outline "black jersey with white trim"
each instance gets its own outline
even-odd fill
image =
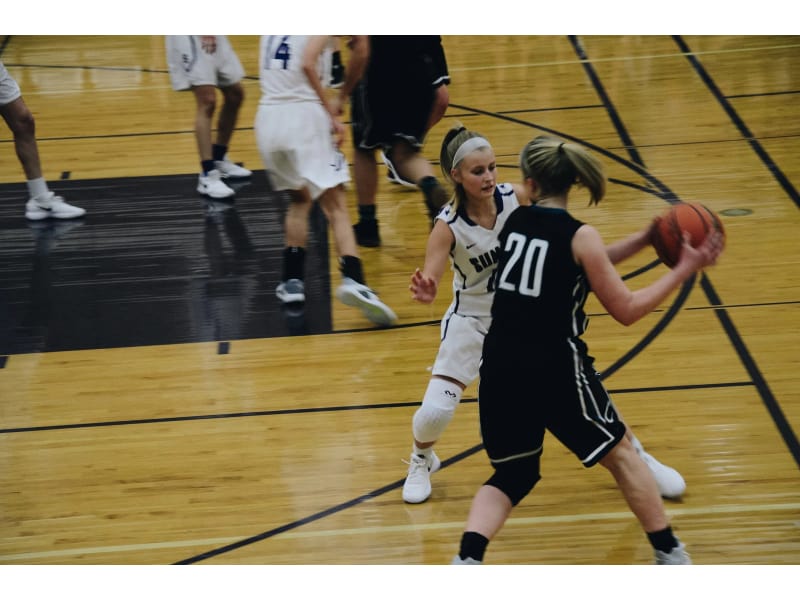
[[[532,206],[521,206],[511,214],[499,236],[500,252],[495,277],[495,296],[492,307],[492,324],[490,334],[498,343],[529,346],[558,339],[577,338],[586,330],[589,323],[583,308],[590,288],[583,268],[576,264],[572,252],[572,238],[583,223],[561,209]]]

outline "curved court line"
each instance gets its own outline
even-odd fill
[[[582,64],[592,80],[598,93],[609,111],[613,122],[630,153],[632,160],[627,160],[605,149],[578,138],[553,129],[527,122],[513,117],[451,103],[453,107],[466,110],[555,134],[562,138],[579,143],[594,150],[608,158],[624,165],[641,176],[657,189],[661,198],[671,204],[679,201],[677,195],[658,179],[644,168],[643,163],[625,129],[623,124],[602,88],[599,78],[591,68],[577,36],[567,36],[582,59]],[[667,325],[677,315],[697,279],[694,275],[682,285],[681,291],[665,315],[647,335],[627,353],[608,368],[601,377],[605,378],[614,373],[644,349]],[[188,559],[178,564],[192,563],[251,544],[286,530],[286,528],[279,528]],[[311,516],[315,520],[363,501],[363,496],[345,504]],[[396,483],[379,490],[382,494],[397,487]],[[295,522],[284,527],[293,528],[305,522]],[[473,453],[480,449],[480,445],[467,451]],[[709,281],[706,285],[711,289]],[[704,275],[704,281],[708,281]]]

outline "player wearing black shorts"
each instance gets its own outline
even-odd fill
[[[625,434],[625,427],[593,367],[593,359],[581,337],[588,323],[583,307],[590,289],[613,318],[628,326],[652,311],[675,289],[698,270],[714,263],[722,250],[722,238],[710,235],[697,250],[685,242],[678,265],[655,282],[637,291],[629,290],[613,265],[648,246],[651,225],[617,243],[606,246],[596,229],[573,218],[567,211],[567,197],[575,184],[588,189],[593,205],[604,197],[606,180],[602,164],[582,147],[548,136],[539,136],[526,145],[519,160],[528,197],[534,202],[530,207],[521,206],[509,217],[499,236],[500,250],[495,275],[491,325],[484,341],[479,390],[479,412],[483,443],[495,472],[475,494],[455,564],[474,564],[482,562],[487,545],[504,524],[514,506],[527,496],[540,479],[540,462],[545,430],[549,430],[588,467],[598,463],[609,470],[652,545],[656,564],[691,564],[690,556],[672,532],[654,476]]]
[[[370,36],[370,58],[366,72],[353,94],[351,104],[352,133],[355,148],[354,171],[359,208],[359,222],[355,226],[358,242],[365,246],[378,246],[380,241],[375,213],[375,200],[378,176],[375,149],[383,152],[391,169],[403,180],[414,183],[423,193],[430,216],[434,216],[449,199],[449,194],[437,179],[432,166],[420,153],[431,123],[432,112],[442,113],[436,107],[438,90],[450,83],[445,55],[440,36]]]

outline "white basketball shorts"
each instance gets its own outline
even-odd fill
[[[0,62],[0,106],[4,106],[21,97],[21,91],[16,81],[8,72],[2,62]]]
[[[439,350],[432,371],[432,375],[439,375],[453,378],[467,386],[478,378],[483,342],[491,322],[491,317],[485,317],[463,316],[448,310],[441,322],[441,340]]]
[[[239,59],[226,36],[216,36],[216,51],[212,54],[203,50],[201,42],[202,36],[193,35],[191,36],[166,36],[166,54],[170,78],[173,89],[178,91],[187,90],[192,87],[204,85],[212,85],[218,87],[228,87],[237,83],[243,79],[245,72]]]
[[[350,181],[348,165],[344,156],[335,146],[331,132],[331,119],[320,103],[307,101],[268,105],[260,104],[256,114],[254,127],[258,149],[274,190],[297,190],[306,187],[315,201],[324,191]]]

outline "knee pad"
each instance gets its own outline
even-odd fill
[[[540,451],[536,454],[494,464],[495,470],[494,474],[486,481],[486,485],[490,485],[500,490],[510,498],[513,506],[517,505],[533,488],[540,479]]]
[[[456,408],[462,396],[462,389],[456,384],[442,379],[432,378],[429,383],[422,404],[414,415],[412,424],[414,438],[418,441],[424,443],[437,441],[453,417]]]

